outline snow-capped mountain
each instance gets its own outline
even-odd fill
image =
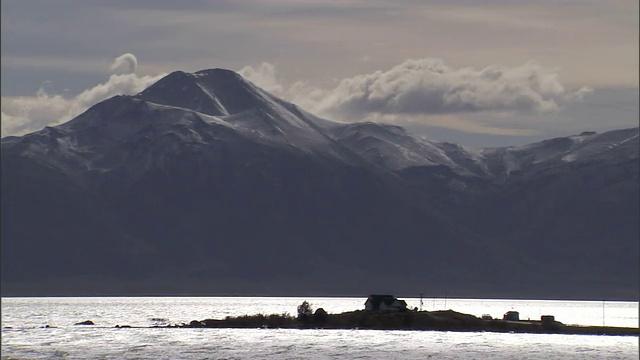
[[[186,109],[214,117],[231,128],[254,140],[294,147],[304,151],[335,151],[330,140],[325,134],[318,130],[317,126],[294,105],[281,100],[250,83],[234,72],[222,69],[211,69],[194,73],[176,72],[170,74],[134,97],[151,103],[163,105],[173,108]]]
[[[374,123],[343,123],[322,119],[266,92],[230,70],[215,69],[189,73],[175,71],[135,96],[117,96],[94,106],[67,123],[19,137],[2,138],[2,292],[8,294],[270,293],[352,294],[371,291],[412,292],[428,289],[456,291],[462,296],[544,296],[629,298],[637,295],[638,265],[638,128],[558,138],[524,146],[475,150],[410,134],[401,127]]]
[[[552,169],[562,168],[568,165],[574,166],[587,163],[600,161],[612,164],[638,159],[639,142],[638,137],[638,128],[627,129],[611,131],[603,134],[598,134],[594,132],[584,132],[578,135],[562,138],[557,138],[523,146],[483,149],[481,153],[487,168],[494,176],[503,177],[515,172],[523,174],[534,174]]]

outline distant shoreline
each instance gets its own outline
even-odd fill
[[[187,324],[160,326],[152,326],[160,328],[253,328],[276,329],[335,329],[385,330],[442,331],[478,332],[497,332],[563,334],[635,336],[640,336],[640,328],[624,327],[592,326],[566,325],[558,321],[543,322],[538,320],[512,321],[498,319],[484,320],[472,315],[456,312],[451,310],[439,311],[415,311],[391,312],[359,310],[337,314],[314,314],[302,319],[285,314],[261,315],[247,315],[222,319],[216,319],[194,320]]]

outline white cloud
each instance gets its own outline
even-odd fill
[[[134,73],[137,67],[137,59],[134,55],[130,53],[126,53],[116,58],[111,65],[110,69],[113,73],[118,75]]]
[[[73,118],[95,104],[116,95],[135,95],[167,74],[162,74],[155,76],[140,76],[134,73],[138,62],[133,54],[125,54],[115,59],[111,68],[114,72],[106,82],[90,88],[71,98],[65,98],[59,95],[49,94],[42,88],[33,96],[2,97],[1,131],[3,136],[16,135],[21,135],[41,129],[46,126],[57,125]]]
[[[294,103],[306,109],[313,109],[318,102],[322,101],[326,93],[326,91],[308,84],[306,81],[299,81],[289,86],[283,85],[278,73],[276,65],[266,62],[262,62],[258,67],[246,66],[237,72],[248,80],[272,94]]]
[[[277,77],[276,69],[276,65],[266,62],[262,62],[258,67],[246,66],[237,72],[248,80],[252,82],[271,93],[278,96],[282,95],[284,88],[280,83]]]
[[[535,118],[556,112],[566,105],[579,100],[592,90],[585,87],[573,92],[564,88],[555,69],[547,69],[532,61],[516,67],[492,66],[481,69],[467,68],[452,68],[439,59],[425,58],[416,60],[408,60],[386,71],[378,71],[339,80],[332,89],[325,90],[300,81],[288,86],[283,85],[279,79],[276,66],[264,62],[258,68],[246,67],[239,72],[246,78],[276,95],[291,101],[316,114],[341,121],[374,121],[400,124],[419,123],[479,133],[506,134],[532,134],[534,130],[524,129],[518,122],[525,121],[531,125]]]
[[[583,89],[578,92],[567,91],[559,80],[556,72],[531,62],[515,67],[492,66],[482,69],[449,67],[440,59],[425,58],[417,60],[408,60],[387,71],[380,71],[344,79],[316,106],[315,110],[335,117],[356,120],[375,115],[415,115],[456,114],[488,112],[544,113],[558,110],[562,104],[580,97],[587,90]]]
[[[516,67],[492,66],[482,69],[450,67],[439,59],[426,58],[415,60],[408,60],[390,69],[338,80],[332,89],[326,90],[301,81],[288,85],[281,82],[275,65],[265,62],[256,67],[246,66],[239,71],[242,76],[275,95],[291,101],[316,114],[341,121],[378,121],[398,123],[423,123],[473,132],[502,133],[529,131],[514,123],[525,118],[529,121],[541,114],[555,112],[565,105],[578,100],[592,90],[585,88],[575,91],[565,89],[554,69],[546,69],[532,61]],[[106,82],[90,88],[71,98],[49,94],[42,88],[33,97],[2,97],[2,136],[20,135],[69,120],[93,105],[114,95],[138,93],[164,76],[140,76],[136,74],[137,60],[133,54],[127,53],[115,59],[111,66],[113,73]]]

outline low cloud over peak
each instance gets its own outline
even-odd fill
[[[141,76],[136,74],[137,60],[133,54],[127,53],[115,58],[110,68],[112,73],[107,81],[85,90],[73,97],[68,99],[61,96],[47,93],[43,88],[39,89],[35,96],[2,97],[1,131],[2,136],[21,135],[41,129],[46,126],[57,125],[73,118],[95,104],[116,95],[134,95],[166,75],[162,74],[155,76]]]
[[[281,84],[275,65],[265,62],[256,67],[245,66],[238,72],[244,77],[276,95],[293,102],[316,114],[340,121],[378,121],[402,124],[412,123],[451,128],[475,133],[512,134],[530,133],[532,118],[552,114],[564,106],[582,98],[590,90],[585,88],[575,91],[566,90],[554,69],[545,68],[534,62],[512,67],[494,65],[479,69],[469,67],[455,68],[436,58],[409,59],[391,68],[337,80],[333,89],[324,89],[302,81],[289,85]],[[133,54],[127,53],[114,59],[110,68],[112,73],[107,81],[85,90],[72,98],[49,94],[42,88],[32,97],[2,97],[2,136],[20,135],[69,120],[93,105],[114,95],[138,93],[165,75],[141,76],[135,73],[139,62]],[[526,120],[529,124],[516,124]]]
[[[262,62],[258,67],[246,66],[237,72],[245,78],[257,84],[264,89],[274,94],[279,95],[283,94],[284,87],[279,82],[277,78],[276,67],[275,65],[267,62]]]

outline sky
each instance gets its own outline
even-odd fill
[[[473,147],[520,145],[553,137],[638,126],[639,106],[639,1],[543,0],[534,1],[410,0],[391,1],[373,0],[236,0],[232,1],[106,0],[2,0],[1,5],[1,136],[20,135],[65,122],[97,103],[115,95],[137,93],[174,70],[193,72],[211,68],[233,69],[257,85],[320,116],[340,122],[376,121],[400,125],[418,135]]]

